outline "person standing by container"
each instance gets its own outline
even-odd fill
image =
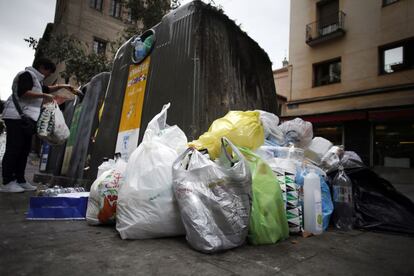
[[[64,88],[74,92],[74,88],[66,84],[61,84],[50,86],[43,86],[43,80],[55,72],[56,66],[52,61],[46,58],[39,58],[34,61],[33,67],[28,67],[23,71],[19,72],[13,80],[12,89],[12,94],[7,100],[2,114],[7,130],[6,148],[2,163],[2,167],[3,185],[0,185],[0,192],[19,192],[35,190],[36,187],[27,182],[24,176],[25,172],[27,159],[30,152],[32,136],[35,132],[35,128],[36,122],[40,114],[40,110],[43,102],[50,102],[54,100],[54,96],[47,94]]]

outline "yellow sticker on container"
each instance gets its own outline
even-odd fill
[[[146,84],[149,68],[150,61],[150,57],[147,57],[141,64],[137,65],[131,65],[129,69],[129,73],[128,78],[124,99],[121,118],[119,129],[119,132],[140,128],[142,113]]]

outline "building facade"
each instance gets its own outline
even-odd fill
[[[123,5],[121,0],[57,0],[56,5],[56,9],[54,23],[54,32],[72,35],[79,40],[85,43],[91,51],[101,54],[107,54],[108,50],[108,43],[115,40],[128,25],[128,23],[132,24],[130,17],[130,11]]]
[[[313,123],[315,135],[327,138],[335,144],[343,144],[347,150],[352,150],[358,153],[367,165],[383,167],[414,168],[414,0],[366,0],[362,1],[342,0],[318,0],[297,1],[291,0],[289,62],[289,75],[283,81],[288,84],[286,95],[287,101],[281,115],[286,119],[299,116]]]
[[[111,49],[110,43],[120,38],[124,29],[131,26],[136,26],[139,33],[141,22],[133,22],[131,19],[130,10],[119,0],[57,0],[56,5],[54,22],[47,25],[42,39],[46,39],[52,35],[64,34],[75,38],[80,41],[87,51],[106,55],[108,58],[112,58],[116,49]],[[57,68],[57,72],[47,80],[51,83],[56,82],[65,82],[60,77],[59,72],[64,71],[64,64],[59,64]]]

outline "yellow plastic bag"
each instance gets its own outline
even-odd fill
[[[234,144],[239,147],[246,147],[252,150],[254,150],[264,144],[264,130],[260,118],[260,113],[256,111],[230,111],[225,116],[214,121],[207,132],[200,136],[198,140],[195,140],[189,143],[189,147],[194,147],[199,150],[203,149],[207,149],[211,159],[215,159],[220,155],[221,139],[222,137],[226,137]]]

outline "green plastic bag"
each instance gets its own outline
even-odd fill
[[[248,239],[250,243],[255,245],[268,244],[272,244],[287,238],[289,235],[289,230],[280,186],[273,172],[266,162],[247,148],[240,148],[240,150],[248,162],[251,170],[252,178],[252,192],[253,198],[249,229]]]

